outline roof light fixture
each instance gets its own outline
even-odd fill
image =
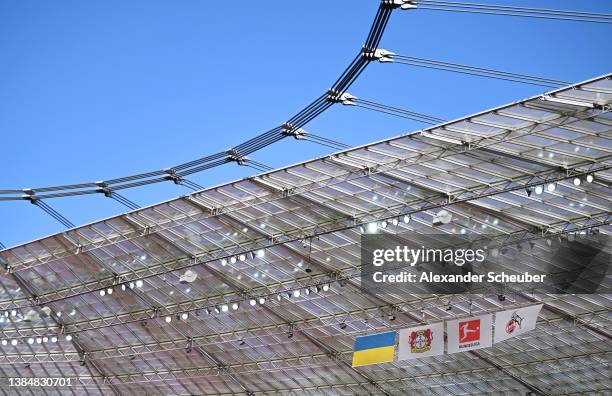
[[[378,228],[377,224],[374,222],[372,222],[367,224],[367,232],[373,234],[371,233],[376,233]]]

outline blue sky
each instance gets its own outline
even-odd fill
[[[280,124],[329,88],[360,48],[376,11],[378,1],[241,2],[165,1],[132,1],[0,2],[0,189],[39,187],[101,180],[167,167],[228,148]],[[396,11],[392,16],[380,47],[402,54],[577,82],[610,72],[612,57],[609,47],[611,25],[426,11]],[[448,119],[455,118],[544,92],[545,88],[391,64],[372,63],[349,92],[356,96]],[[423,124],[351,107],[335,106],[304,129],[354,146],[423,128]],[[0,242],[10,246],[63,230],[61,225],[37,208],[24,201],[0,202]],[[99,196],[52,199],[47,202],[78,225],[127,211],[115,201]],[[251,156],[275,168],[330,153],[328,148],[288,138]],[[609,0],[579,1],[499,1],[493,3],[611,13],[612,4]],[[169,183],[125,191],[123,195],[143,206],[188,193],[186,189]],[[192,176],[191,180],[209,187],[256,173],[252,169],[230,164]]]

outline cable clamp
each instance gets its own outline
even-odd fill
[[[391,4],[391,7],[396,8],[400,8],[404,10],[416,9],[417,7],[417,1],[415,0],[390,0]]]
[[[103,188],[98,188],[96,191],[100,193],[104,194],[105,197],[111,197],[112,195],[112,191],[106,187],[101,187]]]
[[[333,90],[329,90],[327,94],[327,100],[333,103],[340,103],[344,105],[354,105],[354,100],[358,98],[354,96],[347,92],[339,93]]]
[[[391,62],[395,61],[394,60],[393,58],[396,54],[390,51],[380,48],[375,49],[375,50],[373,55],[375,60],[377,60],[382,63]]]
[[[393,56],[397,54],[381,48],[368,48],[364,46],[361,52],[361,56],[369,61],[378,61],[382,63],[389,62],[394,62]]]
[[[285,136],[292,136],[296,139],[303,139],[306,132],[303,129],[299,128],[294,128],[291,124],[287,123],[285,123],[281,125],[282,130],[282,134]]]
[[[166,174],[167,175],[163,177],[167,180],[170,180],[174,182],[174,183],[178,185],[182,182],[182,178],[180,175],[176,174],[176,171],[172,168],[168,168],[163,170]]]
[[[31,204],[36,204],[37,197],[36,199],[34,196],[34,191],[31,189],[27,188],[22,190],[24,194],[20,197],[25,200],[29,200]]]
[[[226,152],[227,156],[228,156],[228,160],[235,162],[239,165],[245,165],[243,164],[249,160],[246,156],[240,156],[236,150],[232,149]]]
[[[102,181],[95,181],[97,182],[93,183],[99,187],[96,191],[105,195],[105,197],[111,197],[112,195],[112,191],[108,188],[108,184],[106,182]]]

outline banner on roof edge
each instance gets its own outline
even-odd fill
[[[535,329],[538,316],[543,304],[497,312],[495,318],[494,341],[496,343],[519,335],[531,330]]]
[[[440,355],[444,353],[444,322],[437,323],[403,329],[399,331],[399,341],[398,360],[402,360],[413,359],[431,356]]]
[[[447,350],[448,354],[473,350],[492,346],[492,314],[478,316],[448,321],[447,322],[447,339],[448,343]]]

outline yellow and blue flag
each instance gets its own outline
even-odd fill
[[[367,365],[386,362],[391,362],[394,360],[394,356],[396,340],[396,332],[385,332],[387,333],[382,333],[359,337],[356,337],[354,347],[352,366],[354,367]]]

